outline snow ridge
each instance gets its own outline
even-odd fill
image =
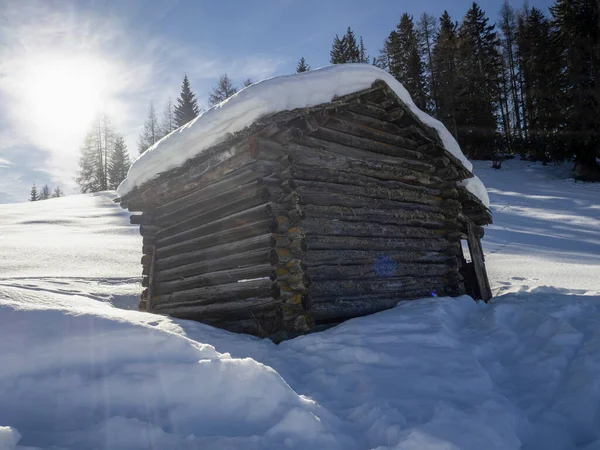
[[[207,149],[225,140],[229,135],[240,131],[262,117],[283,111],[311,107],[332,101],[334,97],[346,95],[369,88],[375,81],[382,80],[389,86],[420,120],[437,131],[445,148],[458,159],[471,172],[473,166],[462,152],[457,142],[443,124],[419,109],[414,103],[404,86],[388,73],[374,66],[367,64],[344,64],[329,66],[303,73],[271,78],[254,84],[242,90],[223,102],[204,112],[196,118],[163,138],[145,152],[132,164],[127,177],[118,188],[118,196],[124,196],[135,188],[163,173],[184,164],[187,160],[200,154]],[[483,184],[477,177],[463,184],[469,190],[480,199],[485,206],[489,208],[489,200]]]

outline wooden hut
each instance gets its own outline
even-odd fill
[[[225,329],[265,336],[279,331],[302,332],[311,329],[317,323],[334,322],[390,308],[399,301],[430,296],[455,296],[467,293],[486,300],[491,297],[481,249],[482,226],[491,223],[491,213],[477,197],[456,183],[473,176],[460,161],[444,148],[436,130],[424,124],[384,81],[376,81],[370,87],[313,107],[278,112],[262,118],[184,163],[140,185],[115,201],[134,213],[130,223],[139,224],[143,241],[141,310],[205,322]],[[464,257],[461,241],[467,241],[471,256]]]

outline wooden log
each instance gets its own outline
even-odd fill
[[[391,167],[378,161],[351,158],[339,155],[323,148],[313,148],[292,142],[290,145],[290,161],[294,164],[309,166],[321,167],[325,166],[331,170],[343,171],[372,177],[380,179],[400,181],[417,184],[424,186],[440,187],[444,181],[433,174],[427,174],[416,171],[401,165]]]
[[[388,121],[386,116],[387,112],[380,108],[375,112],[376,116],[372,114],[363,107],[363,105],[359,105],[358,108],[351,106],[345,109],[336,112],[334,116],[346,121],[357,123],[364,127],[396,135],[405,137],[409,135],[404,129]],[[416,141],[410,144],[416,146]],[[357,112],[358,109],[362,112]]]
[[[230,269],[187,277],[171,281],[163,281],[157,285],[156,290],[157,294],[162,294],[214,285],[219,285],[231,283],[243,280],[250,280],[260,278],[265,278],[271,275],[272,269],[270,264],[259,264],[245,267]]]
[[[467,224],[468,228],[468,239],[467,239],[469,250],[473,263],[481,297],[486,303],[492,296],[484,260],[484,256],[479,237],[477,237],[474,224],[470,220]]]
[[[155,213],[158,217],[195,203],[199,201],[216,195],[231,190],[258,180],[273,173],[274,167],[272,164],[264,164],[259,161],[256,161],[245,166],[223,177],[223,178],[192,191],[188,194],[179,197],[169,202],[162,204],[156,208]]]
[[[272,256],[271,252],[267,249],[263,250],[257,250],[245,253],[232,255],[212,260],[197,262],[173,268],[156,271],[156,279],[158,282],[174,280],[206,273],[255,265],[270,263]]]
[[[328,207],[336,206],[354,208],[370,208],[384,210],[422,211],[444,215],[445,211],[442,207],[441,201],[436,204],[425,204],[406,202],[399,200],[376,198],[345,193],[329,192],[321,191],[317,192],[304,189],[300,189],[299,202],[302,205],[312,205]],[[304,208],[305,212],[309,212]]]
[[[333,302],[329,302],[319,303],[314,301],[310,310],[313,318],[318,323],[346,320],[346,319],[368,315],[394,307],[399,301],[417,299],[427,295],[426,290],[416,290],[411,293],[407,292],[407,296],[403,298],[385,297],[373,297],[373,295],[352,297],[347,300],[337,299]]]
[[[159,259],[195,250],[198,250],[224,244],[231,243],[250,238],[266,234],[270,231],[273,225],[273,219],[267,219],[261,221],[249,223],[244,225],[232,228],[226,228],[221,231],[185,241],[157,248],[157,256]]]
[[[355,208],[340,206],[303,205],[303,209],[306,214],[306,217],[317,218],[341,219],[347,221],[373,222],[377,223],[410,226],[420,226],[426,228],[446,229],[447,221],[443,214],[426,211],[416,210],[391,210],[371,208]]]
[[[148,295],[146,301],[146,305],[147,311],[151,311],[153,309],[155,301],[155,289],[154,284],[155,286],[156,257],[156,253],[157,252],[153,251],[149,268],[148,281]]]
[[[310,238],[311,234],[327,236],[346,236],[369,237],[411,238],[440,238],[447,235],[447,231],[442,227],[435,229],[426,229],[418,225],[414,227],[400,226],[391,224],[387,224],[341,220],[336,220],[329,218],[320,218],[308,217],[302,223],[302,227]]]
[[[197,250],[166,257],[162,257],[156,260],[156,269],[160,270],[177,267],[198,261],[208,261],[222,257],[264,249],[265,250],[269,249],[275,246],[275,237],[270,233],[258,236]]]
[[[280,291],[277,283],[273,283],[268,277],[264,279],[252,280],[244,282],[238,282],[179,291],[167,294],[161,295],[155,297],[157,310],[160,310],[159,305],[167,305],[174,308],[181,306],[198,306],[241,300],[271,296],[273,299],[278,299],[280,295]]]
[[[130,224],[134,224],[141,225],[141,224],[148,225],[153,225],[154,220],[153,217],[147,214],[139,214],[135,215],[131,215],[130,218]]]
[[[376,280],[357,280],[353,279],[345,280],[325,280],[313,281],[309,291],[315,302],[319,302],[318,298],[322,296],[339,296],[344,295],[393,293],[395,296],[402,295],[402,292],[413,292],[420,289],[425,291],[432,292],[442,290],[445,284],[443,280],[435,277],[429,278],[424,277],[420,278],[409,277],[407,278],[389,278]]]
[[[189,228],[184,231],[174,234],[165,236],[165,233],[161,233],[157,242],[158,246],[164,246],[176,243],[181,242],[215,233],[225,229],[240,227],[248,224],[262,221],[268,218],[274,219],[273,204],[267,203],[225,217],[194,227]]]
[[[281,304],[280,300],[269,297],[259,298],[245,299],[223,303],[218,303],[207,305],[198,305],[190,306],[186,304],[175,307],[167,303],[160,306],[157,312],[179,318],[206,321],[215,325],[232,331],[236,331],[237,327],[232,329],[231,321],[236,318],[240,319],[249,318],[255,323],[257,319],[254,315],[277,308]],[[216,322],[210,321],[211,318],[216,320]]]
[[[360,188],[370,188],[381,189],[385,192],[398,190],[404,192],[408,191],[422,193],[424,197],[428,196],[441,197],[441,190],[433,188],[406,183],[400,181],[384,180],[355,173],[338,171],[323,167],[319,167],[295,165],[284,172],[284,175],[292,178],[286,182],[292,192],[303,180],[321,182],[325,182],[328,184],[356,186]]]
[[[309,234],[306,238],[306,243],[310,251],[317,250],[373,250],[378,251],[411,250],[444,251],[453,245],[458,247],[458,244],[453,244],[445,238],[438,237],[420,238],[400,238],[349,236],[325,236],[313,234]]]
[[[160,227],[142,224],[141,226],[140,224],[140,234],[144,237],[155,237],[158,233],[160,231]]]
[[[213,204],[209,207],[204,208],[198,207],[191,208],[178,214],[173,214],[160,220],[163,223],[169,223],[169,226],[164,226],[159,234],[159,237],[171,235],[197,227],[250,209],[266,203],[269,196],[263,195],[268,191],[266,187],[261,187],[261,191],[255,191],[247,192],[236,198]]]
[[[310,250],[305,256],[304,261],[308,267],[327,265],[382,265],[404,263],[404,264],[420,262],[423,263],[429,263],[450,264],[452,260],[444,252],[426,251],[382,251],[360,250]]]
[[[256,181],[222,192],[212,196],[194,200],[189,198],[191,203],[179,209],[170,211],[161,215],[157,215],[155,221],[160,225],[165,227],[213,211],[217,214],[220,211],[233,211],[241,205],[248,205],[264,203],[270,200],[271,194],[268,187],[261,185]]]
[[[417,147],[417,141],[400,135],[396,133],[391,133],[381,129],[374,128],[366,123],[373,120],[363,119],[359,116],[349,117],[349,115],[344,116],[336,115],[329,116],[327,120],[320,124],[322,128],[329,130],[333,130],[357,137],[361,139],[366,139],[389,145],[396,146],[409,150]]]
[[[328,266],[309,266],[307,272],[311,281],[357,279],[375,279],[405,277],[413,277],[417,278],[426,277],[437,277],[442,278],[446,276],[450,269],[446,264],[403,263],[395,261],[391,263],[382,262],[381,264],[344,266],[340,265]]]
[[[295,191],[302,196],[307,193],[325,193],[356,196],[378,199],[391,200],[406,203],[414,203],[426,205],[441,206],[441,197],[434,195],[401,187],[388,187],[377,185],[361,185],[359,180],[354,179],[356,184],[341,184],[333,182],[312,181],[304,180],[293,180],[291,184],[295,187]]]
[[[377,162],[399,169],[403,168],[407,168],[427,174],[432,174],[436,172],[436,168],[433,159],[424,157],[420,152],[417,156],[412,154],[406,155],[401,154],[397,155],[388,155],[371,151],[358,147],[351,146],[346,143],[342,143],[319,138],[320,134],[305,136],[288,145],[291,155],[298,151],[298,146],[303,146],[311,148],[325,150],[337,156],[366,161]]]
[[[234,144],[224,144],[213,148],[188,162],[183,166],[166,174],[149,184],[148,188],[141,192],[137,192],[133,195],[128,195],[126,202],[128,206],[141,203],[148,205],[159,205],[181,197],[184,193],[186,194],[201,187],[206,186],[241,168],[257,160],[256,156],[250,151],[247,139],[242,139],[242,141]]]

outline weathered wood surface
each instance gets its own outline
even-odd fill
[[[410,263],[415,262],[451,264],[450,258],[447,252],[423,251],[382,251],[360,250],[312,250],[307,253],[304,260],[308,267],[326,265],[365,265],[401,263]]]
[[[346,219],[322,218],[307,217],[302,223],[302,227],[306,231],[307,235],[311,234],[329,236],[346,236],[369,237],[410,238],[439,238],[449,235],[443,226],[436,229],[431,229],[423,228],[419,226],[402,226],[391,224],[376,223],[365,221],[351,221]]]
[[[311,295],[316,303],[321,296],[326,296],[346,294],[371,294],[392,293],[397,296],[404,296],[403,292],[412,292],[419,289],[425,289],[427,292],[442,291],[445,285],[444,281],[438,277],[433,277],[429,278],[425,277],[420,278],[408,277],[403,278],[371,279],[353,279],[313,281],[310,290]]]
[[[258,264],[245,267],[230,269],[191,276],[170,281],[163,281],[157,286],[156,291],[159,294],[191,289],[208,286],[233,283],[242,280],[249,280],[270,277],[273,267],[269,264]]]
[[[153,250],[150,264],[148,278],[148,293],[146,301],[146,310],[149,311],[153,308],[154,304],[154,300],[155,290],[154,286],[155,282],[155,272],[156,268],[155,266],[156,256],[156,252]]]
[[[492,298],[491,288],[490,287],[484,260],[484,256],[479,237],[475,234],[475,227],[473,223],[469,222],[467,223],[468,229],[468,239],[467,239],[469,250],[474,266],[480,293],[483,300],[487,301]]]
[[[406,210],[402,209],[396,210],[370,208],[366,207],[362,208],[355,208],[340,206],[302,205],[302,207],[307,217],[314,218],[325,218],[342,219],[346,221],[352,221],[400,225],[407,226],[419,226],[427,228],[431,228],[444,229],[447,221],[443,214],[417,210]]]
[[[381,185],[369,182],[374,179],[370,178],[366,180],[366,184],[362,184],[365,180],[357,179],[357,176],[349,176],[350,180],[354,179],[354,184],[341,184],[335,179],[331,179],[330,174],[325,174],[322,181],[315,181],[299,179],[293,179],[288,182],[288,185],[301,195],[305,193],[326,193],[367,197],[378,199],[392,200],[407,203],[415,203],[436,206],[440,205],[442,197],[440,191],[428,192],[424,192],[407,189],[407,185]]]
[[[159,309],[161,304],[169,304],[169,307],[188,306],[199,306],[219,303],[220,302],[229,302],[235,300],[243,300],[255,297],[263,297],[270,296],[275,299],[279,298],[280,292],[278,285],[274,283],[267,277],[263,279],[251,280],[244,282],[237,282],[179,291],[167,294],[155,296],[155,308]]]
[[[259,222],[268,218],[274,219],[275,216],[273,211],[274,205],[270,203],[266,203],[248,209],[219,219],[190,228],[175,234],[165,235],[167,233],[160,233],[158,237],[157,244],[161,246],[169,245],[208,235],[214,233],[231,228],[240,227],[252,223]]]
[[[168,281],[211,272],[267,263],[271,263],[273,257],[270,249],[261,249],[250,252],[227,256],[211,260],[197,262],[159,271],[156,271],[156,278],[158,282]]]
[[[449,270],[448,265],[441,263],[433,263],[429,264],[417,263],[412,263],[408,264],[404,263],[382,261],[381,263],[376,263],[372,265],[342,265],[320,266],[309,266],[307,273],[310,278],[311,283],[324,280],[363,279],[370,279],[387,280],[388,278],[407,277],[413,277],[417,278],[426,277],[443,277],[448,274]]]
[[[326,236],[310,234],[306,236],[307,247],[311,250],[380,250],[384,251],[401,250],[415,250],[444,251],[453,246],[458,247],[458,244],[454,244],[443,238],[423,238],[419,239],[411,238],[364,237],[350,236]]]
[[[217,325],[222,324],[237,318],[252,318],[253,323],[257,320],[254,315],[262,312],[275,309],[280,303],[280,301],[271,297],[253,298],[206,305],[196,305],[182,304],[177,306],[167,303],[158,305],[156,311],[164,314],[168,314],[174,317],[178,317],[205,321],[206,319],[215,318],[217,322],[208,322]],[[225,328],[231,330],[230,326]]]
[[[159,270],[176,267],[198,261],[209,261],[215,259],[249,252],[262,249],[266,250],[276,246],[275,237],[270,233],[254,237],[198,250],[174,255],[166,257],[161,257],[156,260],[156,269]]]
[[[192,239],[174,244],[162,246],[157,248],[157,254],[158,258],[163,258],[193,251],[212,247],[224,244],[233,244],[239,241],[269,233],[273,227],[273,219],[263,220],[244,224],[238,227],[228,228]]]

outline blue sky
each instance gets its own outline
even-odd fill
[[[357,35],[362,35],[368,51],[373,57],[404,11],[418,17],[423,11],[438,16],[447,8],[454,20],[460,20],[472,2],[431,0],[411,1],[372,0],[318,1],[267,0],[254,2],[222,1],[97,0],[92,1],[25,0],[0,0],[0,203],[27,200],[30,184],[60,184],[67,193],[74,193],[79,146],[94,114],[101,109],[110,115],[115,126],[125,137],[133,158],[137,157],[137,140],[150,100],[160,111],[168,98],[176,99],[183,74],[187,73],[200,104],[205,107],[208,93],[220,74],[227,72],[238,86],[247,78],[257,81],[263,78],[294,72],[298,60],[302,55],[313,68],[328,64],[330,43],[336,33],[342,34],[350,25]],[[478,3],[494,22],[500,7],[500,1],[485,0]],[[547,11],[551,0],[530,0],[529,4]],[[510,2],[517,8],[521,0]]]

